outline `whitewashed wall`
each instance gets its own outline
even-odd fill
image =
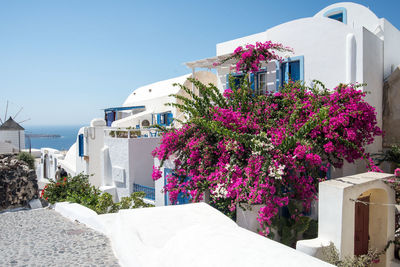
[[[40,164],[37,171],[40,175],[38,178],[38,180],[46,179],[51,180],[55,180],[55,175],[57,168],[58,165],[61,165],[61,162],[64,158],[64,156],[59,150],[50,148],[41,148],[41,151]]]
[[[11,144],[18,149],[22,150],[23,149],[25,148],[25,133],[22,129],[21,131],[17,130],[18,131],[10,130],[1,130],[0,133],[0,142],[10,143]]]
[[[382,40],[368,30],[363,27],[363,49],[362,53],[363,63],[363,83],[366,83],[366,86],[362,89],[367,92],[372,92],[369,94],[367,94],[366,98],[367,102],[375,108],[377,115],[377,124],[382,130],[383,109],[382,105],[383,101],[383,89],[384,53],[383,55],[384,44]],[[376,137],[374,143],[369,146],[368,149],[369,151],[374,152],[382,150],[382,137]],[[400,48],[400,41],[399,46]]]
[[[370,31],[374,32],[379,24],[379,18],[368,8],[362,5],[350,2],[340,2],[326,7],[313,16],[323,18],[325,13],[336,8],[345,8],[347,12],[347,25],[352,28],[357,28],[364,27]]]
[[[383,18],[382,21],[384,32],[384,77],[385,79],[393,72],[396,67],[400,65],[400,55],[399,51],[400,43],[400,31],[393,26],[390,22]]]
[[[18,148],[17,148],[11,144],[10,143],[6,143],[2,141],[0,141],[0,154],[4,154],[13,153],[14,151],[18,151]]]
[[[151,177],[152,173],[154,160],[151,153],[160,143],[160,138],[135,138],[130,140],[129,147],[129,168],[134,171],[131,172],[130,179],[131,179],[130,184],[134,183],[154,188],[154,182]]]
[[[315,79],[322,81],[328,88],[332,88],[346,80],[346,43],[347,35],[356,33],[353,29],[348,27],[342,23],[329,19],[315,17],[317,18],[306,18],[288,22],[277,26],[259,34],[238,39],[223,43],[217,44],[217,55],[221,55],[233,52],[236,47],[249,43],[262,42],[269,40],[281,43],[294,49],[294,54],[290,53],[280,54],[284,57],[304,56],[304,80],[308,85]],[[225,77],[219,77],[223,79],[220,83],[225,83]]]
[[[108,148],[108,153],[111,170],[112,180],[117,190],[118,198],[130,195],[133,191],[133,183],[134,183],[153,188],[155,187],[154,182],[151,177],[152,174],[153,160],[151,153],[159,144],[161,138],[119,138],[105,137],[104,142],[104,146]]]
[[[111,164],[111,171],[112,181],[116,188],[118,197],[128,196],[130,194],[129,179],[130,175],[131,177],[129,166],[129,140],[132,139],[122,138],[112,138],[106,136],[104,139],[104,146],[108,147],[109,151],[109,160]],[[116,172],[120,172],[117,177]]]
[[[100,159],[101,155],[101,150],[104,145],[104,132],[105,120],[104,123],[99,125],[93,124],[92,120],[91,126],[87,130],[87,137],[85,137],[85,144],[87,144],[86,151],[85,155],[88,155],[88,174],[93,175],[89,178],[92,185],[99,187],[102,185],[102,176],[101,178],[102,163]]]

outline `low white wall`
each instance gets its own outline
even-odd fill
[[[129,160],[130,162],[129,153],[129,141],[132,139],[122,138],[118,138],[104,137],[104,145],[108,147],[109,151],[109,158],[107,159],[111,164],[111,171],[112,181],[117,189],[117,194],[119,198],[121,197],[130,195],[129,179],[130,175]],[[120,174],[117,178],[116,171]]]
[[[110,239],[114,252],[122,266],[152,267],[165,266],[194,266],[230,266],[234,267],[251,266],[283,266],[287,267],[296,266],[333,266],[257,234],[251,232],[239,227],[230,219],[215,209],[206,204],[201,203],[173,206],[125,210],[112,214],[96,215],[91,212],[86,213],[85,208],[75,208],[75,204],[66,205],[62,203],[55,209],[71,220],[77,220],[96,230],[106,234]]]
[[[153,157],[151,153],[160,143],[160,138],[136,138],[132,139],[129,143],[129,155],[130,159],[129,163],[130,171],[130,184],[134,183],[154,188],[154,182],[151,177],[152,177],[153,166],[154,162]]]
[[[151,153],[159,144],[161,138],[121,138],[105,137],[104,144],[108,149],[109,158],[106,160],[110,162],[106,164],[111,165],[111,172],[112,180],[117,189],[118,198],[130,195],[133,191],[133,183],[134,183],[153,188],[156,187],[152,178],[153,163],[154,161]]]

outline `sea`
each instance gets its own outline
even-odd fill
[[[77,136],[79,129],[84,125],[75,125],[71,126],[25,126],[25,148],[34,148],[38,149],[46,147],[49,148],[53,148],[59,150],[68,150],[76,141]],[[56,135],[60,137],[28,137],[29,134],[48,135]]]

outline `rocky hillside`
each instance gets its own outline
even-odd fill
[[[23,161],[17,159],[16,155],[9,154],[0,155],[0,211],[5,209],[24,206],[31,200],[38,197],[38,188],[36,174],[34,170],[30,169],[28,165]]]

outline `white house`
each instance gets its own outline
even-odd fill
[[[46,178],[54,178],[54,172],[58,164],[72,176],[81,173],[90,175],[89,179],[92,185],[99,187],[103,191],[111,193],[115,201],[136,191],[145,191],[147,200],[155,202],[154,182],[151,177],[153,166],[153,158],[150,153],[158,146],[160,139],[157,129],[146,127],[155,124],[170,126],[173,118],[184,119],[182,112],[174,107],[164,105],[168,103],[177,102],[170,94],[187,95],[179,86],[172,86],[176,83],[183,84],[198,95],[198,90],[187,80],[192,74],[182,76],[148,85],[135,89],[126,99],[121,107],[114,107],[105,109],[105,119],[93,119],[89,126],[83,127],[79,130],[75,144],[71,146],[66,155],[58,157],[59,153],[50,149],[43,150],[41,164],[39,168],[39,179]],[[195,73],[194,77],[204,83],[216,83],[216,77],[213,73],[204,71]]]
[[[40,151],[41,152],[40,159],[40,164],[37,166],[36,171],[38,179],[41,185],[48,182],[48,180],[55,180],[55,176],[57,169],[58,165],[59,165],[61,160],[63,160],[65,155],[58,150],[57,149],[47,148],[41,148]]]
[[[19,152],[23,149],[25,148],[25,132],[23,127],[16,122],[10,117],[9,118],[9,119],[3,123],[0,127],[0,154],[6,153],[10,153]]]
[[[236,47],[251,43],[268,41],[277,42],[294,49],[294,54],[283,54],[284,62],[272,62],[254,75],[255,89],[262,91],[278,91],[283,81],[287,81],[290,76],[292,80],[301,80],[310,86],[314,79],[320,80],[329,88],[333,88],[340,83],[354,83],[367,84],[361,89],[372,93],[367,95],[367,101],[376,108],[378,122],[378,126],[382,128],[383,114],[383,83],[400,64],[400,54],[397,50],[400,46],[400,32],[390,22],[383,18],[379,18],[368,8],[358,4],[347,2],[330,5],[311,17],[294,20],[271,28],[263,32],[251,35],[217,44],[215,57],[190,62],[185,64],[195,72],[199,68],[216,68],[218,75],[218,85],[221,91],[225,90],[227,86],[227,75],[230,71],[230,64],[215,67],[211,64],[233,52]],[[344,168],[333,172],[332,177],[339,177],[362,172],[366,169],[363,164],[345,164]],[[376,152],[382,150],[382,137],[377,137],[374,143],[368,147],[370,152]]]
[[[126,99],[121,107],[109,108],[105,110],[105,116],[107,121],[107,125],[111,125],[113,127],[129,127],[138,128],[156,124],[166,126],[170,126],[173,117],[182,120],[184,120],[183,113],[174,107],[164,105],[167,103],[180,103],[180,101],[170,95],[175,94],[186,96],[188,95],[178,86],[174,86],[174,84],[181,84],[192,90],[198,95],[198,91],[188,79],[189,78],[194,78],[206,84],[211,83],[216,84],[217,80],[215,75],[213,73],[206,71],[200,71],[193,74],[189,74],[166,80],[161,81],[140,87],[133,91]],[[117,118],[122,118],[115,121],[112,120],[114,116]]]

